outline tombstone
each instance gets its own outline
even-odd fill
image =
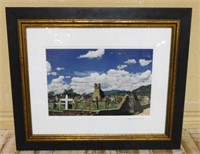
[[[73,99],[67,97],[69,96],[67,95],[66,94],[65,99],[60,99],[65,102],[65,110],[72,109],[73,103]]]
[[[65,110],[68,110],[68,95],[66,95],[65,98]]]

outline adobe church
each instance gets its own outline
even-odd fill
[[[96,82],[94,85],[94,92],[92,96],[92,97],[95,101],[96,97],[98,100],[102,100],[105,96],[104,92],[101,90],[101,84],[99,83],[97,84]]]

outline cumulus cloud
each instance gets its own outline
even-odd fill
[[[83,77],[73,77],[71,81],[70,87],[74,89],[74,91],[81,94],[84,93],[89,93],[93,92],[94,88],[94,83],[101,83],[102,90],[106,91],[113,90],[122,90],[131,91],[142,86],[148,85],[151,84],[151,71],[149,70],[146,71],[141,73],[128,73],[130,72],[123,70],[119,70],[111,69],[104,73],[101,74],[96,72],[95,73],[91,73],[89,76]]]
[[[139,62],[141,66],[146,66],[148,65],[153,61],[151,60],[140,59]]]
[[[78,57],[79,59],[82,58],[87,58],[91,59],[96,58],[100,58],[104,55],[105,51],[104,49],[99,49],[95,50],[91,50],[86,53],[87,54],[81,55]]]
[[[127,64],[133,64],[137,63],[135,59],[129,59],[123,63]]]
[[[59,76],[59,77],[52,80],[52,83],[58,83],[63,82],[64,76]]]
[[[50,75],[56,76],[57,74],[57,72],[50,72],[49,76]]]
[[[52,68],[50,63],[47,61],[46,60],[46,65],[47,75],[51,75],[56,76],[57,74],[57,72],[52,72]]]
[[[64,68],[62,67],[57,67],[56,70],[59,71],[64,70]]]
[[[87,71],[83,72],[75,71],[73,72],[75,76],[88,76],[93,73],[95,72],[93,71]]]
[[[60,76],[57,78],[53,79],[49,85],[48,86],[48,92],[50,92],[50,91],[55,93],[56,94],[63,93],[65,89],[68,89],[69,87],[69,85],[68,84],[64,82],[64,78],[66,78],[64,76]]]
[[[117,68],[118,69],[120,70],[126,68],[128,66],[126,65],[118,65]]]
[[[47,74],[51,72],[51,65],[47,60],[46,62],[46,66]]]

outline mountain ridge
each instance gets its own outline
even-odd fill
[[[142,86],[132,91],[118,90],[103,91],[105,92],[103,93],[107,96],[112,95],[124,95],[130,92],[134,92],[136,95],[145,96],[150,96],[151,90],[151,85],[146,85],[148,86]],[[92,95],[92,93],[88,94],[91,95]]]

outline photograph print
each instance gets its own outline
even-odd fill
[[[91,49],[46,49],[47,84],[48,94],[48,106],[49,116],[69,116],[82,115],[87,116],[91,115],[95,116],[112,115],[150,115],[151,97],[152,66],[153,64],[153,49],[112,49],[95,48]]]

